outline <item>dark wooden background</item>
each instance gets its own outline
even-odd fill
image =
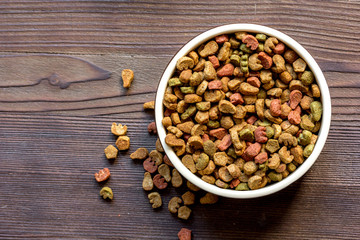
[[[0,239],[175,239],[181,227],[192,228],[194,239],[360,239],[360,233],[360,129],[360,107],[360,2],[355,0],[341,1],[204,1],[71,1],[67,0],[45,1],[16,1],[0,1]],[[195,205],[189,222],[181,221],[169,213],[166,206],[170,197],[181,194],[181,190],[167,190],[163,192],[165,207],[156,211],[152,210],[141,185],[143,171],[141,163],[132,161],[125,152],[113,163],[105,159],[103,149],[116,140],[109,130],[113,120],[128,125],[131,142],[130,153],[139,147],[154,148],[156,137],[146,134],[147,124],[153,120],[153,115],[142,111],[142,103],[154,99],[157,84],[167,63],[183,44],[200,33],[213,27],[232,23],[257,23],[275,28],[291,36],[306,48],[318,62],[323,70],[331,92],[333,110],[330,134],[324,149],[317,162],[305,176],[284,190],[271,196],[249,200],[221,199],[218,204],[211,206]],[[110,167],[112,176],[106,185],[112,187],[115,196],[112,202],[103,201],[98,194],[101,187],[94,179],[93,173],[104,167]],[[132,68],[136,74],[134,82],[128,92],[121,87],[120,74],[123,68]],[[80,60],[74,60],[65,56],[78,57],[112,73],[111,78],[89,82],[100,72]],[[38,80],[49,77],[54,68],[61,84]],[[71,71],[79,75],[77,83],[68,77]],[[63,89],[58,86],[65,82],[71,85]],[[39,54],[44,54],[44,61],[39,61]]]

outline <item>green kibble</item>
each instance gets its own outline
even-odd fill
[[[274,129],[270,126],[266,126],[266,137],[269,139],[273,137],[274,135]]]
[[[264,44],[263,43],[259,43],[258,48],[255,50],[258,52],[263,52],[264,50]]]
[[[258,95],[257,93],[257,98],[260,99],[266,99],[267,95],[267,92],[263,89],[261,88],[259,91]]]
[[[239,134],[241,140],[244,140],[249,142],[253,142],[254,140],[254,134],[251,130],[246,128],[247,129],[242,129]]]
[[[181,119],[184,120],[188,119],[189,118],[195,114],[196,112],[196,107],[192,105],[191,106],[190,105],[182,115],[181,113]]]
[[[242,60],[240,64],[241,67],[248,67],[248,61]]]
[[[208,127],[211,128],[219,128],[220,126],[220,125],[219,121],[216,121],[210,120],[207,124]]]
[[[113,199],[113,193],[111,188],[107,187],[103,187],[100,191],[100,196],[104,197],[103,198],[103,199],[107,199],[107,198],[111,200]]]
[[[237,158],[237,156],[235,152],[235,149],[232,147],[228,149],[227,154],[229,156],[235,159]]]
[[[250,72],[249,71],[249,68],[247,67],[241,67],[241,72],[246,73]]]
[[[287,170],[290,172],[294,172],[295,171],[297,167],[292,163],[289,163],[287,166]]]
[[[234,55],[239,55],[239,51],[237,50],[235,50],[231,53]]]
[[[302,74],[300,79],[303,85],[307,86],[313,83],[314,79],[314,76],[312,72],[310,71],[304,71]]]
[[[235,190],[240,191],[246,191],[250,190],[247,183],[240,183],[235,189]]]
[[[208,165],[209,161],[209,156],[207,154],[203,153],[201,153],[196,164],[196,169],[200,171],[201,170],[205,169]]]
[[[277,182],[281,181],[282,179],[282,175],[281,173],[277,173],[273,171],[269,173],[268,176],[272,181]]]
[[[229,189],[229,184],[226,183],[219,179],[217,179],[215,183],[215,185],[221,188],[227,189],[228,187]]]
[[[241,61],[248,61],[248,56],[249,55],[245,54],[241,56]]]
[[[168,85],[171,87],[177,86],[181,86],[182,84],[182,82],[178,79],[180,78],[172,78],[168,81]]]
[[[260,126],[265,126],[263,127],[270,126],[273,124],[271,122],[265,119],[262,121],[257,121],[257,125]]]
[[[267,36],[265,34],[259,33],[257,34],[256,34],[255,38],[259,41],[265,42],[267,38]]]
[[[239,66],[240,64],[240,56],[238,55],[234,55],[234,54],[230,56],[230,63],[231,63],[235,66]]]
[[[300,126],[302,129],[312,131],[312,130],[315,126],[316,125],[312,122],[311,117],[308,116],[310,115],[303,115],[301,118]]]
[[[239,48],[240,44],[239,40],[238,42],[234,37],[231,37],[229,40],[230,45],[231,43],[231,48],[234,49],[235,49]],[[236,49],[235,51],[237,51]]]
[[[300,145],[305,146],[309,144],[310,144],[311,139],[312,135],[312,133],[311,132],[307,130],[303,130],[301,134],[299,136],[298,141]]]
[[[316,122],[320,120],[321,118],[322,113],[323,109],[322,111],[322,106],[321,102],[317,101],[315,101],[310,104],[310,108],[312,116],[312,120],[314,120]]]
[[[240,50],[246,53],[250,53],[248,54],[252,53],[252,50],[251,49],[247,47],[245,43],[242,43],[240,46]]]
[[[310,144],[306,146],[303,152],[303,156],[305,157],[309,157],[311,154],[314,148],[314,144]]]
[[[268,169],[268,160],[262,164],[259,164],[259,169],[264,170],[262,171],[267,171]]]
[[[185,94],[191,94],[195,93],[195,88],[193,87],[180,87],[180,91]]]
[[[200,103],[196,103],[196,108],[201,111],[206,111],[210,109],[211,105],[211,103],[209,102],[198,102]]]

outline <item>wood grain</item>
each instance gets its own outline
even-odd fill
[[[356,1],[220,1],[96,1],[86,0],[18,1],[0,1],[0,56],[25,56],[30,61],[16,62],[0,61],[0,187],[0,239],[177,239],[177,232],[183,227],[192,228],[194,239],[360,239],[360,176],[358,172],[360,165],[360,100],[360,65],[358,36],[360,31],[360,3]],[[144,171],[141,162],[130,160],[128,153],[140,147],[154,148],[156,137],[147,134],[147,124],[153,120],[153,114],[142,110],[143,103],[154,99],[158,82],[167,64],[182,45],[205,30],[225,23],[256,23],[276,28],[292,37],[305,47],[318,62],[324,73],[330,88],[333,109],[331,129],[325,148],[315,164],[305,176],[287,188],[271,196],[249,200],[222,199],[214,206],[194,205],[190,221],[182,221],[168,212],[166,204],[172,196],[183,194],[185,188],[162,191],[164,206],[159,210],[152,210],[141,184]],[[25,70],[34,60],[33,55],[45,54],[51,59],[63,56],[81,59],[111,73],[110,77],[92,81],[73,82],[64,90],[45,81],[24,87],[30,72],[39,78],[47,66],[55,66],[63,73],[68,73],[49,60],[43,61],[41,71]],[[110,132],[110,125],[114,121],[128,125],[131,144],[129,152],[122,153],[113,163],[105,159],[103,149],[109,144],[114,144],[115,139]],[[103,201],[98,193],[103,185],[94,182],[93,173],[104,167],[109,167],[113,177],[105,184],[112,187],[115,197],[112,202]],[[135,73],[134,85],[127,91],[121,87],[120,74],[123,68],[132,68]],[[78,62],[71,64],[87,79],[95,73]],[[63,61],[64,69],[69,67],[69,61]]]

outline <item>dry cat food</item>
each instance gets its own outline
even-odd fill
[[[99,172],[94,174],[95,176],[95,178],[97,182],[101,182],[107,180],[110,176],[111,175],[109,170],[108,168],[104,168],[104,169],[99,170]]]
[[[165,141],[175,152],[185,166],[204,181],[222,188],[228,188],[242,191],[259,189],[271,183],[280,181],[297,169],[312,152],[317,139],[322,113],[322,105],[320,101],[320,91],[313,74],[306,62],[277,38],[258,33],[237,32],[233,34],[220,35],[210,40],[177,61],[175,72],[168,82],[163,101],[165,109],[162,123],[167,131]],[[217,201],[216,197],[209,195],[202,198],[204,204]]]
[[[122,76],[123,86],[125,88],[130,88],[131,85],[134,79],[134,72],[130,69],[124,69],[123,71],[122,69],[121,78]]]
[[[113,193],[111,188],[107,187],[103,187],[100,191],[100,196],[104,197],[103,198],[103,199],[107,199],[107,198],[111,200],[113,199]]]

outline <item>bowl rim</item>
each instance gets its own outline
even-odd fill
[[[223,197],[243,199],[262,197],[280,191],[296,181],[306,173],[316,161],[325,144],[330,129],[331,117],[331,102],[329,89],[322,71],[319,66],[309,52],[296,41],[287,35],[279,31],[269,27],[255,24],[233,24],[218,26],[202,33],[193,38],[182,47],[173,57],[168,64],[163,73],[156,92],[155,105],[155,120],[159,139],[167,156],[179,173],[193,184],[206,191]],[[182,164],[181,160],[169,146],[165,142],[166,131],[162,124],[163,112],[164,110],[162,102],[167,83],[175,70],[177,60],[207,41],[218,35],[234,33],[239,31],[245,31],[255,33],[263,33],[269,36],[275,37],[296,52],[307,64],[315,76],[316,81],[320,89],[321,95],[321,100],[323,108],[321,127],[318,134],[318,138],[312,153],[296,170],[287,177],[281,181],[256,190],[242,191],[238,191],[230,189],[223,189],[212,184],[207,183],[193,173]]]

